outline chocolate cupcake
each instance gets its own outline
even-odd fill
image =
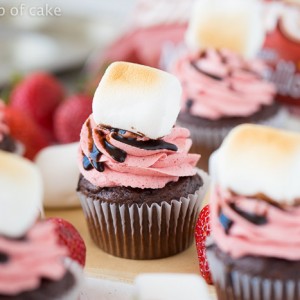
[[[240,124],[247,123],[265,124],[272,126],[279,126],[282,122],[284,117],[284,113],[280,108],[279,104],[274,101],[274,97],[276,93],[275,86],[263,79],[262,72],[264,69],[264,64],[259,61],[251,60],[245,60],[240,56],[228,50],[221,50],[207,49],[194,54],[188,54],[180,58],[175,65],[173,72],[179,79],[183,86],[183,91],[182,108],[178,120],[178,124],[188,128],[191,132],[193,143],[192,151],[208,155],[201,161],[207,165],[201,166],[206,170],[208,166],[207,163],[210,154],[219,147],[222,141],[231,129]]]
[[[298,269],[300,262],[299,216],[300,212],[299,204],[300,188],[295,179],[300,176],[299,161],[300,135],[256,125],[242,125],[232,130],[220,148],[211,157],[210,166],[213,184],[210,202],[211,208],[211,217],[212,239],[207,246],[207,256],[219,300],[229,300],[233,299],[248,300],[290,300],[300,299],[299,288],[299,274]]]
[[[59,244],[54,224],[47,222],[37,222],[42,202],[42,190],[40,174],[34,164],[16,155],[5,152],[0,152],[0,186],[2,195],[0,202],[0,299],[24,300],[28,299],[63,300],[73,300],[78,298],[82,277],[82,270],[77,263],[69,259],[64,259],[67,255],[67,249]]]
[[[110,65],[99,84],[93,100],[93,113],[82,127],[79,154],[79,167],[81,174],[77,189],[92,239],[102,250],[119,257],[134,259],[149,259],[166,257],[184,250],[192,243],[194,226],[207,185],[206,174],[195,167],[200,155],[188,153],[191,143],[188,129],[173,127],[178,114],[181,89],[179,82],[173,75],[145,66],[122,62],[117,62]]]
[[[196,1],[186,34],[186,48],[185,53],[181,50],[174,61],[169,63],[171,72],[178,77],[183,87],[182,105],[178,120],[178,124],[189,129],[193,140],[192,152],[201,153],[202,158],[198,165],[207,171],[209,155],[219,147],[223,139],[231,129],[240,124],[245,123],[265,124],[273,126],[281,126],[285,115],[274,100],[276,92],[275,85],[264,80],[264,74],[268,67],[261,60],[253,59],[261,46],[264,38],[262,22],[259,16],[259,10],[256,1],[243,1],[233,0],[226,2],[220,1]],[[238,20],[239,24],[231,21]]]

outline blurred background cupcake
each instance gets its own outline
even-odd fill
[[[193,142],[193,151],[202,155],[200,166],[207,169],[209,155],[219,146],[226,135],[233,127],[243,123],[257,123],[275,126],[281,126],[284,118],[284,114],[279,105],[275,100],[276,90],[274,85],[264,79],[264,73],[267,68],[263,62],[254,58],[257,54],[264,40],[264,32],[263,23],[260,17],[261,10],[258,1],[242,1],[231,0],[226,2],[217,0],[211,1],[197,1],[193,11],[186,34],[186,50],[184,54],[175,55],[174,60],[165,64],[181,81],[183,88],[182,108],[178,120],[179,124],[190,129]]]
[[[159,67],[160,56],[163,48],[182,42],[192,6],[194,0],[185,0],[187,1],[177,0],[172,1],[166,0],[136,0],[134,8],[129,17],[129,21],[125,27],[122,36],[111,44],[103,54],[99,56],[99,63],[90,67],[93,69],[97,68],[101,71],[100,65],[106,65],[114,61],[119,60],[143,64],[154,67]]]
[[[210,200],[212,235],[212,240],[208,241],[206,253],[219,300],[231,300],[235,299],[246,300],[286,300],[299,299],[299,267],[300,261],[299,216],[300,212],[299,205],[300,187],[294,179],[300,176],[299,160],[300,138],[299,134],[263,126],[251,125],[242,125],[232,130],[220,147],[211,157],[210,165],[212,178],[212,191]]]
[[[269,68],[268,73],[268,78],[277,85],[277,99],[281,101],[287,107],[291,117],[287,125],[289,129],[295,129],[300,130],[300,114],[299,110],[300,106],[300,2],[296,0],[286,0],[282,1],[263,1],[264,16],[264,20],[267,31],[266,39],[260,55],[268,64]]]

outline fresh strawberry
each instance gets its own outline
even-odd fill
[[[10,131],[10,135],[16,140],[20,142],[24,145],[25,149],[24,156],[32,160],[34,157],[40,150],[49,145],[49,143],[47,139],[43,133],[29,116],[25,112],[12,107],[7,106],[1,109],[4,115],[4,119]]]
[[[47,221],[50,222],[54,223],[56,227],[56,231],[58,235],[58,243],[67,247],[69,252],[69,257],[76,261],[81,265],[84,267],[85,266],[86,256],[86,247],[84,241],[81,236],[77,230],[72,224],[65,220],[61,218],[48,218]]]
[[[60,143],[69,143],[79,141],[81,128],[83,124],[88,117],[92,112],[92,98],[93,97],[81,94],[77,94],[70,97],[60,105],[55,113],[54,118],[54,132],[57,139]]]
[[[213,284],[209,267],[208,262],[206,256],[206,248],[205,243],[206,239],[210,234],[211,231],[210,226],[210,210],[209,205],[206,205],[201,211],[198,218],[196,225],[195,231],[195,235],[196,245],[199,262],[200,272],[203,277],[208,284]]]
[[[34,73],[29,75],[18,84],[16,85],[11,94],[10,99],[11,106],[20,109],[30,116],[38,125],[50,132],[53,130],[53,116],[54,112],[64,97],[64,90],[62,86],[52,75],[45,73]]]

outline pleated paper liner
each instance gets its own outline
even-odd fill
[[[190,194],[187,198],[182,197],[178,200],[171,200],[169,203],[163,200],[159,203],[136,205],[121,204],[110,203],[90,198],[79,192],[79,196],[87,222],[90,234],[96,245],[104,251],[115,256],[132,259],[153,259],[167,257],[178,253],[186,249],[192,244],[194,237],[194,227],[200,210],[201,204],[206,192],[208,184],[208,175],[199,169],[199,174],[203,181],[203,186],[193,194]]]
[[[288,279],[284,280],[260,277],[261,276],[253,276],[244,272],[241,272],[235,269],[230,271],[229,266],[225,266],[223,262],[212,251],[208,251],[207,254],[212,275],[217,294],[218,300],[300,300],[300,281],[295,279]]]
[[[191,148],[190,153],[197,153],[201,155],[201,157],[197,165],[200,168],[206,171],[208,170],[208,161],[210,156],[221,144],[224,139],[227,135],[234,127],[221,127],[217,128],[205,127],[200,127],[180,120],[177,123],[179,126],[184,127],[189,129],[193,143]],[[255,123],[259,125],[264,125],[277,128],[284,128],[287,117],[287,113],[285,109],[280,109],[275,115],[263,121]]]

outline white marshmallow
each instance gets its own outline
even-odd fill
[[[74,143],[62,145],[57,145],[44,148],[43,150],[39,152],[35,159],[37,165],[41,172],[44,184],[44,205],[47,207],[71,207],[80,206],[80,203],[76,193],[76,188],[79,177],[79,170],[77,164],[77,156],[79,143]]]
[[[216,49],[226,48],[247,57],[254,57],[262,46],[264,41],[265,31],[262,16],[261,5],[255,0],[204,0],[197,0],[195,4],[186,34],[186,42],[189,47],[195,50],[209,48],[218,48]]]
[[[42,204],[42,197],[43,189],[41,176],[39,170],[32,162],[17,155],[2,151],[0,151],[0,189],[1,193],[0,200],[0,235],[4,235],[8,237],[15,238],[22,237],[34,223],[39,216]]]
[[[241,125],[232,130],[223,142],[221,146],[210,158],[210,169],[213,185],[217,184],[224,189],[229,189],[240,195],[249,196],[254,196],[261,193],[279,204],[283,204],[294,205],[296,200],[300,198],[300,186],[299,182],[300,174],[300,134],[256,125]]]
[[[295,9],[295,7],[291,7],[287,6],[283,11],[279,22],[280,28],[285,35],[290,39],[298,43],[300,42],[300,9]]]
[[[107,69],[95,93],[93,101],[93,116],[96,123],[101,124],[142,134],[150,138],[155,139],[162,137],[170,133],[180,110],[181,86],[177,78],[170,74],[160,70],[145,66],[126,62],[113,62]]]
[[[209,300],[211,299],[206,285],[204,281],[200,276],[191,274],[180,274],[156,273],[150,274],[142,274],[138,276],[135,280],[135,299],[140,300],[181,300],[185,299],[192,300]]]

